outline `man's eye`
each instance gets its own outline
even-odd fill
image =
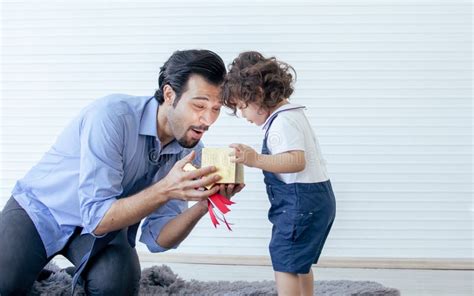
[[[193,105],[197,108],[200,109],[204,109],[204,106],[202,105]]]

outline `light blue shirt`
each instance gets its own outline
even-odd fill
[[[12,192],[13,196],[29,215],[35,225],[44,244],[47,256],[51,256],[63,248],[77,226],[83,227],[83,233],[92,233],[116,199],[132,195],[166,176],[175,163],[193,150],[197,150],[195,164],[199,165],[202,142],[193,149],[185,149],[175,140],[162,148],[157,133],[157,123],[156,118],[159,105],[154,98],[116,94],[99,99],[83,109],[77,117],[73,119],[59,136],[53,146],[42,158],[22,179],[18,180]],[[151,252],[161,252],[167,250],[156,243],[156,239],[164,225],[187,208],[187,202],[174,199],[147,216],[142,226],[141,242],[145,243]],[[145,178],[151,174],[152,178]]]

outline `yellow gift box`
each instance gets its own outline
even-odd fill
[[[215,166],[218,170],[213,174],[217,174],[222,177],[217,183],[224,184],[244,184],[244,165],[231,162],[231,158],[230,154],[234,151],[233,148],[202,148],[201,167],[211,166]]]
[[[203,148],[201,158],[201,167],[211,166],[215,166],[217,169],[217,171],[211,175],[217,174],[222,178],[216,183],[221,184],[244,184],[244,165],[231,162],[231,158],[230,154],[233,152],[233,148]],[[188,165],[184,169],[188,171],[195,168]],[[212,186],[208,186],[209,189]]]

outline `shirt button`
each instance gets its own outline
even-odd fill
[[[149,155],[149,159],[152,163],[156,163],[159,158],[159,153],[155,150],[151,150],[153,151],[150,151]]]

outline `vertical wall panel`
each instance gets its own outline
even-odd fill
[[[337,219],[323,256],[339,257],[472,258],[472,167],[472,53],[471,2],[462,0],[440,1],[241,1],[231,4],[224,1],[132,1],[2,1],[2,31],[0,153],[0,209],[4,205],[14,184],[45,152],[65,125],[81,108],[97,98],[110,93],[153,95],[159,68],[175,49],[206,48],[217,51],[228,64],[241,50],[255,50],[278,57],[294,66],[299,75],[292,101],[308,106],[307,114],[319,137],[338,200]],[[205,254],[266,255],[270,229],[266,216],[268,206],[260,171],[247,169],[247,189],[238,196],[229,219],[235,223],[233,232],[213,228],[206,216],[190,237],[174,252],[184,254]],[[205,137],[207,146],[225,145],[242,140],[260,150],[262,133],[256,128],[224,113]]]

